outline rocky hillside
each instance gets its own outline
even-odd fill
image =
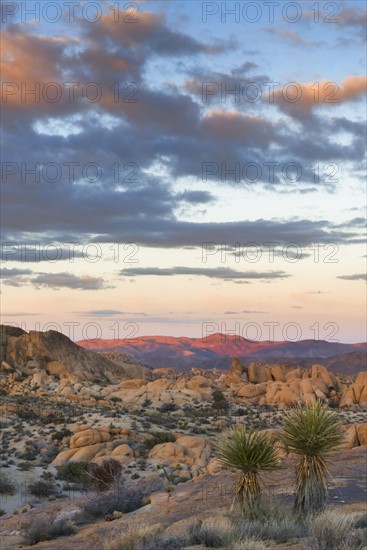
[[[1,325],[0,330],[1,345],[0,350],[0,360],[3,369],[23,377],[37,374],[40,381],[48,376],[53,376],[59,379],[64,378],[71,378],[75,381],[102,381],[117,382],[122,379],[138,378],[147,379],[153,378],[151,370],[131,360],[125,362],[123,357],[112,361],[107,357],[84,349],[74,343],[66,336],[56,331],[51,330],[46,332],[31,331],[27,332],[17,327]]]

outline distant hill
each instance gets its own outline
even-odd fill
[[[289,361],[307,367],[317,362],[329,365],[332,370],[347,374],[355,373],[364,368],[366,364],[365,343],[349,344],[310,340],[303,340],[296,342],[251,341],[240,336],[215,334],[204,338],[169,337],[163,336],[145,336],[133,339],[113,340],[84,340],[76,343],[82,347],[95,351],[113,351],[127,354],[140,362],[155,368],[174,368],[182,371],[195,367],[210,369],[217,368],[225,370],[230,366],[230,357],[237,356],[243,360],[259,358],[264,359],[269,362],[280,362],[285,364]]]

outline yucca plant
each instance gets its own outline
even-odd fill
[[[243,426],[232,428],[227,436],[221,440],[216,446],[216,456],[219,462],[226,466],[239,470],[240,474],[236,492],[239,500],[240,505],[244,514],[251,517],[256,516],[260,510],[261,498],[260,476],[262,472],[267,472],[276,470],[280,467],[278,461],[277,448],[270,440],[267,434],[256,431],[252,429],[248,430]]]
[[[296,465],[295,510],[306,513],[319,511],[324,508],[328,493],[327,486],[327,478],[330,473],[328,465],[328,460],[332,451],[338,448],[343,440],[341,429],[341,422],[337,414],[329,409],[327,405],[321,402],[315,403],[296,407],[285,414],[285,420],[280,438],[287,451],[299,455],[300,459]]]

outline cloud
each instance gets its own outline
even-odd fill
[[[64,272],[55,274],[47,273],[40,274],[30,280],[30,282],[37,287],[46,287],[56,289],[64,288],[86,290],[100,290],[106,288],[114,288],[105,282],[103,278],[86,275],[77,276],[71,273]]]
[[[357,101],[366,95],[367,87],[367,77],[359,75],[353,75],[345,78],[340,84],[324,80],[320,81],[315,88],[315,82],[309,83],[296,83],[296,86],[289,86],[285,92],[283,88],[276,88],[274,91],[274,103],[283,111],[295,118],[302,118],[307,117],[312,110],[317,107],[326,107],[330,108],[348,102],[353,102]]]
[[[2,312],[2,317],[18,317],[31,316],[35,316],[44,315],[43,313],[27,312],[17,312],[13,313],[7,312]]]
[[[221,267],[219,268],[197,268],[183,267],[163,268],[151,267],[149,268],[126,268],[120,271],[120,274],[124,276],[163,276],[186,275],[203,276],[211,278],[227,280],[246,279],[281,279],[291,276],[283,271],[254,272],[256,271],[237,271],[230,268]]]
[[[133,315],[148,316],[146,313],[142,312],[129,312],[117,310],[107,309],[104,309],[100,310],[94,310],[84,311],[72,312],[75,313],[85,316],[106,316],[104,317],[119,315]]]
[[[6,284],[12,286],[19,287],[28,282],[29,277],[33,272],[29,269],[7,268],[1,268],[1,279],[3,280],[3,284]]]
[[[266,28],[266,32],[279,36],[287,41],[287,42],[296,46],[307,47],[320,46],[324,44],[322,41],[318,41],[308,40],[305,39],[298,33],[284,29]]]
[[[229,315],[246,314],[264,314],[268,313],[267,311],[257,310],[243,310],[241,311],[226,311],[223,313]]]
[[[366,281],[367,279],[367,274],[365,273],[361,273],[363,274],[359,274],[347,275],[337,276],[338,279],[346,280],[351,281],[358,281],[356,280]]]
[[[353,30],[359,31],[363,39],[366,40],[367,11],[365,7],[349,7],[342,10],[338,13],[338,24],[342,27],[349,27]]]
[[[93,277],[89,275],[84,275],[78,276],[68,272],[56,273],[35,273],[29,269],[7,268],[3,268],[1,274],[4,284],[18,287],[26,285],[34,285],[36,288],[45,287],[56,289],[64,288],[86,290],[98,290],[106,288],[114,288],[105,282],[103,278],[99,277]]]

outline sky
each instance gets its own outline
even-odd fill
[[[366,3],[362,1],[297,2],[111,1],[98,2],[3,2],[1,49],[2,83],[1,178],[2,323],[18,325],[27,330],[58,330],[73,339],[124,338],[154,335],[205,337],[215,332],[234,333],[256,340],[322,339],[342,342],[366,341],[365,151],[366,141]]]

